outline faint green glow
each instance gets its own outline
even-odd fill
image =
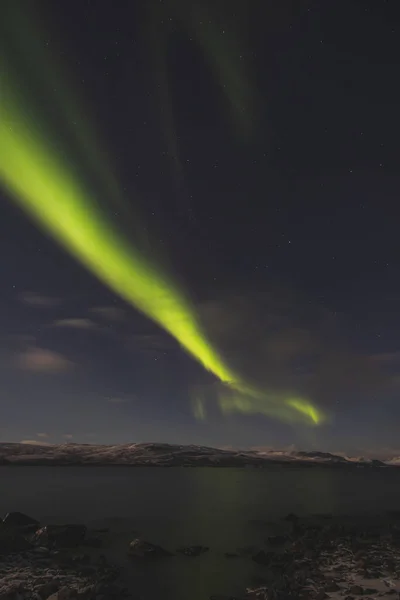
[[[308,400],[299,398],[295,399],[285,397],[284,395],[265,392],[251,391],[245,392],[243,386],[239,384],[238,386],[230,386],[232,389],[221,392],[218,399],[218,403],[223,414],[241,413],[244,414],[260,414],[290,423],[302,422],[311,425],[321,425],[327,418],[325,414]]]
[[[231,6],[203,0],[166,0],[155,4],[149,3],[144,28],[145,35],[144,43],[148,46],[151,59],[150,73],[155,77],[163,127],[169,154],[172,160],[178,182],[182,184],[183,168],[179,155],[179,145],[174,112],[173,91],[170,81],[172,73],[169,72],[168,57],[171,45],[177,34],[184,33],[188,41],[197,47],[207,62],[226,104],[231,122],[239,137],[246,139],[254,132],[256,120],[256,91],[249,78],[244,58],[245,54],[244,42],[248,10],[245,3],[235,3],[233,12],[237,18],[232,18]]]
[[[323,415],[306,400],[292,399],[280,401],[248,385],[227,366],[217,351],[213,348],[202,329],[192,305],[178,286],[166,273],[139,253],[105,217],[83,184],[75,177],[73,167],[57,152],[57,146],[40,130],[35,121],[13,90],[7,71],[3,67],[0,71],[1,94],[0,99],[0,181],[17,203],[44,229],[60,244],[106,285],[173,336],[194,358],[226,385],[229,391],[228,399],[219,402],[222,412],[260,413],[291,422],[306,421],[312,425],[322,421]],[[204,419],[206,415],[204,403],[198,403],[195,412],[197,418]],[[231,389],[237,391],[237,398],[232,397]]]
[[[197,420],[205,420],[207,415],[204,401],[200,398],[194,398],[192,402],[193,412],[194,415]]]
[[[302,399],[298,398],[290,398],[286,400],[287,405],[294,408],[301,413],[308,417],[316,424],[320,423],[321,416],[320,412],[310,403],[306,402]]]

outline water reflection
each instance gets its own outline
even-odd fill
[[[283,526],[282,517],[289,512],[303,514],[373,512],[397,508],[400,503],[400,480],[397,471],[345,470],[336,469],[272,467],[264,470],[212,469],[185,469],[73,468],[59,469],[40,467],[15,468],[3,467],[0,471],[3,493],[0,499],[0,514],[14,509],[25,512],[46,522],[83,522],[99,526],[109,526],[113,532],[112,543],[107,550],[116,562],[123,567],[127,583],[145,600],[159,597],[165,600],[203,600],[214,594],[236,595],[263,576],[263,569],[249,558],[227,559],[224,553],[248,546],[262,547],[268,535],[275,535]],[[179,555],[155,564],[142,565],[127,558],[126,549],[129,542],[137,535],[173,551],[180,546],[199,544],[211,547],[209,552],[195,559]]]

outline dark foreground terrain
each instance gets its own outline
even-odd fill
[[[233,570],[238,561],[251,561],[262,567],[257,581],[249,581],[249,587],[235,596],[207,596],[213,600],[233,600],[307,598],[314,600],[372,598],[400,597],[400,512],[373,517],[335,517],[329,514],[303,518],[290,513],[279,523],[280,533],[267,537],[261,546],[227,549],[224,558],[231,563]],[[29,516],[17,512],[7,514],[0,523],[0,600],[66,600],[70,599],[103,600],[133,598],[147,600],[150,596],[125,587],[123,572],[108,561],[107,552],[111,533],[105,529],[90,531],[82,524],[46,525]],[[213,552],[212,548],[196,545],[177,548],[164,548],[138,536],[126,545],[125,552],[133,570],[145,565],[148,578],[152,577],[152,566],[163,561],[167,565],[176,560],[201,561],[202,555]]]
[[[156,443],[109,445],[71,444],[49,445],[10,443],[0,443],[0,465],[8,465],[41,466],[45,465],[64,466],[73,465],[104,466],[111,465],[128,466],[197,467],[201,466],[214,467],[262,467],[274,465],[287,466],[304,466],[323,465],[332,467],[355,468],[382,467],[397,466],[397,458],[386,462],[361,458],[353,459],[322,452],[288,452],[273,451],[267,452],[226,450],[192,445],[187,446]]]

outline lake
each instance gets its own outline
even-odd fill
[[[207,600],[211,594],[237,594],[261,578],[263,569],[248,559],[227,559],[223,554],[247,546],[261,546],[265,538],[285,526],[282,517],[291,512],[301,515],[320,513],[347,514],[372,514],[400,508],[400,470],[380,469],[281,468],[272,466],[265,469],[192,468],[64,467],[0,467],[0,515],[10,511],[22,511],[46,523],[81,522],[94,527],[109,527],[113,533],[111,546],[106,552],[123,570],[124,578],[131,589],[138,591],[138,598],[172,600]],[[171,557],[156,564],[139,565],[126,557],[127,544],[137,535],[173,551],[179,546],[199,544],[211,547],[209,552],[195,559],[182,556]]]

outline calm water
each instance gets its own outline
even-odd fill
[[[122,567],[127,584],[144,599],[162,598],[166,600],[207,600],[211,594],[237,594],[262,575],[262,568],[248,559],[226,559],[223,553],[247,546],[259,546],[267,536],[284,525],[279,520],[289,512],[307,515],[317,513],[353,514],[362,512],[371,514],[400,507],[400,471],[382,469],[345,471],[333,469],[274,468],[263,470],[217,469],[173,469],[100,467],[96,468],[0,467],[0,514],[13,510],[22,511],[46,522],[81,522],[98,527],[107,526],[115,533],[108,554]],[[126,559],[126,546],[136,533],[173,551],[181,545],[201,544],[211,547],[211,552],[197,558],[177,556],[155,564],[140,566]]]

